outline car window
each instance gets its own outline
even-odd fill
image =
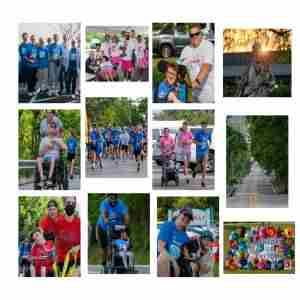
[[[171,22],[170,24],[168,24],[163,28],[161,30],[160,34],[168,34],[173,35],[174,33],[174,26]]]

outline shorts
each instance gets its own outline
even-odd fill
[[[198,161],[202,161],[207,155],[208,157],[208,151],[205,151],[201,152],[203,151],[199,151],[197,152],[196,153],[196,160]]]
[[[70,161],[74,160],[75,158],[75,153],[72,153],[68,152],[67,156],[67,160]]]
[[[126,151],[127,153],[128,149],[128,145],[121,145],[121,150]]]
[[[176,160],[181,161],[190,161],[191,159],[191,152],[187,151],[181,151],[177,153],[176,156]]]
[[[100,247],[103,248],[107,248],[108,246],[108,236],[107,231],[103,230],[100,226],[97,226],[98,233],[99,237]]]
[[[130,72],[128,73],[132,72],[133,68],[133,65],[131,60],[124,60],[123,58],[122,63],[122,70],[125,72]]]
[[[59,154],[45,154],[43,157],[43,162],[48,162],[54,160],[58,160],[59,158]]]
[[[135,148],[133,152],[134,156],[136,157],[140,155],[141,153],[141,148]]]
[[[96,147],[96,156],[101,157],[103,152],[103,147]]]
[[[121,64],[122,60],[120,57],[112,57],[111,59],[111,63],[114,65],[118,65]]]
[[[141,57],[143,58],[139,58],[138,61],[138,67],[144,69],[147,67],[147,61],[145,57]]]
[[[112,143],[114,149],[118,149],[120,146],[120,144],[118,143]]]
[[[96,145],[97,144],[91,143],[90,149],[92,150],[90,151],[96,151]]]
[[[192,90],[192,102],[201,103],[213,103],[214,101],[214,97],[213,88],[211,87],[205,87],[201,89],[197,88]]]

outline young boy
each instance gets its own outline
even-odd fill
[[[123,264],[126,269],[128,269],[128,267],[132,267],[134,263],[132,262],[134,261],[133,254],[130,250],[131,248],[130,242],[128,238],[127,232],[124,229],[121,233],[120,239],[118,239],[115,241],[115,245],[118,251],[118,254],[122,259]]]
[[[67,159],[70,165],[69,168],[69,173],[70,179],[73,179],[74,173],[74,168],[76,155],[77,145],[77,141],[75,133],[75,129],[71,128],[69,137],[67,141]]]

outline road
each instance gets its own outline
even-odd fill
[[[50,97],[47,95],[42,96],[38,97],[30,97],[26,95],[19,94],[19,103],[80,103],[80,97],[77,96],[76,99],[72,99],[70,95],[52,96]]]
[[[275,194],[273,190],[271,181],[271,177],[266,175],[263,169],[256,163],[254,163],[249,174],[243,181],[238,188],[233,197],[229,197],[227,200],[227,208],[244,208],[248,207],[267,208],[273,208],[288,207],[288,194]]]
[[[80,176],[76,174],[72,180],[69,180],[69,190],[79,190],[80,188]],[[30,183],[22,184],[19,185],[19,189],[22,190],[33,190],[33,184],[31,181]]]
[[[136,265],[135,268],[139,275],[140,274],[149,274],[150,272],[150,266],[148,265]],[[88,268],[88,273],[91,274],[99,274],[100,276],[100,269],[99,265],[89,265]]]
[[[160,167],[155,163],[153,163],[152,168],[153,184],[153,188],[156,189],[165,189],[174,190],[174,189],[181,190],[210,190],[214,189],[214,174],[212,173],[208,173],[206,179],[206,183],[207,187],[205,189],[201,187],[201,178],[200,174],[197,174],[196,178],[194,180],[191,175],[189,176],[190,180],[190,184],[186,184],[185,180],[184,179],[184,175],[180,172],[179,178],[180,182],[178,187],[177,185],[176,187],[175,182],[169,182],[167,187],[161,187],[161,167]]]
[[[141,168],[139,174],[137,171],[137,165],[135,160],[125,160],[119,161],[116,165],[116,162],[109,158],[110,159],[104,159],[103,164],[103,169],[99,169],[93,170],[90,162],[86,161],[86,176],[89,178],[143,178],[147,176],[147,161],[143,161],[141,164]]]

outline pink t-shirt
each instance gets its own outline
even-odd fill
[[[191,152],[191,143],[193,139],[193,136],[191,132],[189,131],[182,131],[179,136],[179,143],[183,150],[187,152]]]
[[[169,154],[175,150],[175,142],[173,138],[169,135],[170,136],[162,136],[160,139],[160,148],[161,154]]]

